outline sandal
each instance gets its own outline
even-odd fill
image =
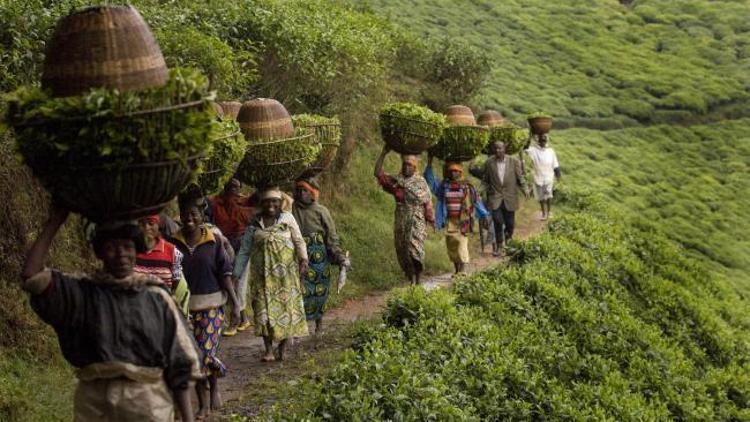
[[[238,331],[237,327],[230,327],[222,332],[222,335],[225,337],[231,337],[236,335]]]
[[[237,331],[241,332],[246,330],[252,326],[252,323],[248,320],[246,320],[246,321],[242,323],[237,327]]]

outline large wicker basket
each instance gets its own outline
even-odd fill
[[[553,121],[552,117],[541,116],[543,117],[537,117],[529,118],[528,121],[530,128],[531,132],[536,135],[542,135],[547,134],[551,130]]]
[[[117,219],[132,219],[160,212],[189,182],[197,166],[198,156],[193,156],[184,161],[178,160],[133,164],[117,170],[108,167],[98,166],[75,168],[68,168],[56,178],[42,179],[44,186],[51,192],[54,199],[70,210],[78,213],[95,222]]]
[[[283,184],[294,180],[301,175],[316,158],[319,153],[320,145],[311,130],[293,137],[249,143],[247,147],[247,153],[237,169],[236,177],[243,182],[258,188]]]
[[[294,129],[290,115],[284,106],[275,99],[258,98],[245,102],[241,107],[236,118],[242,131],[248,141],[261,140],[267,140],[287,138],[294,136]]]
[[[320,145],[320,152],[317,158],[303,173],[303,177],[313,177],[318,175],[328,169],[335,159],[341,140],[341,124],[331,123],[333,124],[316,124],[304,126],[305,128],[312,131]]]
[[[198,177],[197,183],[205,194],[211,194],[222,190],[227,181],[234,175],[239,165],[240,161],[232,163],[221,163],[218,158],[211,156],[200,159],[200,163],[201,171]],[[215,139],[215,142],[222,142],[230,138],[237,138],[243,135],[238,131]]]
[[[401,154],[420,154],[435,145],[438,141],[442,132],[442,128],[438,125],[428,122],[387,114],[380,114],[380,121],[381,134],[384,141],[391,149]],[[396,127],[409,127],[409,129],[390,130],[387,128],[394,128]],[[424,135],[430,133],[437,133],[437,136]]]
[[[139,90],[164,85],[168,79],[168,70],[159,47],[148,26],[135,8],[131,6],[95,6],[81,10],[61,19],[58,24],[46,50],[45,61],[42,74],[42,86],[51,90],[54,96],[60,97],[76,95],[93,88],[107,88],[122,91]]]
[[[473,160],[476,156],[480,154],[489,141],[489,131],[486,127],[474,125],[475,126],[455,126],[449,127],[444,130],[443,135],[438,143],[429,150],[431,154],[447,162],[461,162]]]
[[[452,105],[447,108],[445,112],[449,125],[454,126],[472,126],[476,125],[476,121],[473,112],[469,107],[461,105]]]
[[[19,143],[20,153],[35,175],[56,199],[72,211],[80,213],[91,220],[96,221],[112,218],[132,218],[151,213],[164,207],[189,181],[197,165],[198,155],[181,160],[164,159],[168,153],[151,147],[153,162],[134,162],[129,165],[108,162],[100,156],[94,157],[75,157],[75,162],[53,157],[57,153],[36,147],[33,142]],[[17,137],[34,138],[35,134],[42,132],[53,132],[59,134],[61,139],[74,136],[82,130],[101,132],[104,136],[115,127],[119,132],[128,131],[135,140],[148,139],[149,131],[156,126],[170,128],[170,136],[177,136],[184,127],[181,114],[186,109],[207,107],[206,101],[195,101],[189,103],[149,110],[144,110],[118,116],[104,116],[40,120],[13,127]],[[89,158],[92,166],[79,166]]]

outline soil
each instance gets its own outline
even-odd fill
[[[275,400],[272,388],[264,388],[261,384],[266,381],[292,383],[302,375],[310,375],[321,362],[325,365],[326,359],[349,346],[349,337],[340,335],[359,320],[372,320],[380,315],[392,290],[374,292],[363,297],[348,300],[338,307],[327,311],[325,317],[325,324],[322,334],[296,339],[292,347],[288,348],[284,362],[263,363],[259,360],[264,350],[262,339],[253,335],[252,328],[233,337],[222,339],[221,356],[228,369],[227,376],[219,381],[225,405],[224,410],[208,419],[215,421],[222,420],[231,414],[250,416],[256,415],[261,408],[273,404]],[[529,203],[517,213],[516,221],[515,238],[526,239],[539,233],[544,229],[546,221],[540,221],[540,212]],[[479,241],[472,243],[473,257],[469,272],[479,271],[493,265],[502,265],[504,260],[492,256],[490,246],[486,246],[487,252],[480,251]],[[430,277],[421,284],[427,289],[450,287],[454,274],[447,273]],[[248,390],[256,390],[263,387],[263,395],[253,394]],[[312,322],[309,326],[311,335],[315,330]],[[311,359],[317,363],[310,366]]]

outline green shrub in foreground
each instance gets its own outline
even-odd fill
[[[291,418],[321,420],[528,420],[533,419],[572,420],[747,420],[750,416],[750,332],[736,313],[748,304],[724,284],[712,279],[700,263],[689,260],[676,245],[654,229],[632,223],[597,198],[569,192],[565,196],[580,209],[557,219],[546,233],[527,242],[513,244],[511,266],[480,273],[458,283],[454,292],[406,289],[390,301],[384,316],[385,327],[365,331],[357,341],[357,349],[319,383],[308,383],[303,390],[304,404]]]

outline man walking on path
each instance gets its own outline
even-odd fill
[[[541,219],[546,221],[550,216],[554,181],[561,178],[561,174],[557,157],[555,152],[552,148],[547,146],[548,142],[548,134],[537,135],[537,139],[538,145],[531,145],[526,151],[530,158],[533,164],[534,188],[535,197],[539,201],[542,214]]]
[[[512,239],[515,221],[515,212],[519,205],[519,194],[528,195],[521,163],[519,159],[505,154],[505,144],[501,142],[495,142],[493,146],[494,156],[488,158],[483,166],[470,169],[471,173],[482,180],[487,196],[487,205],[490,209],[495,229],[495,242],[493,250],[493,256],[499,256],[505,241]]]

